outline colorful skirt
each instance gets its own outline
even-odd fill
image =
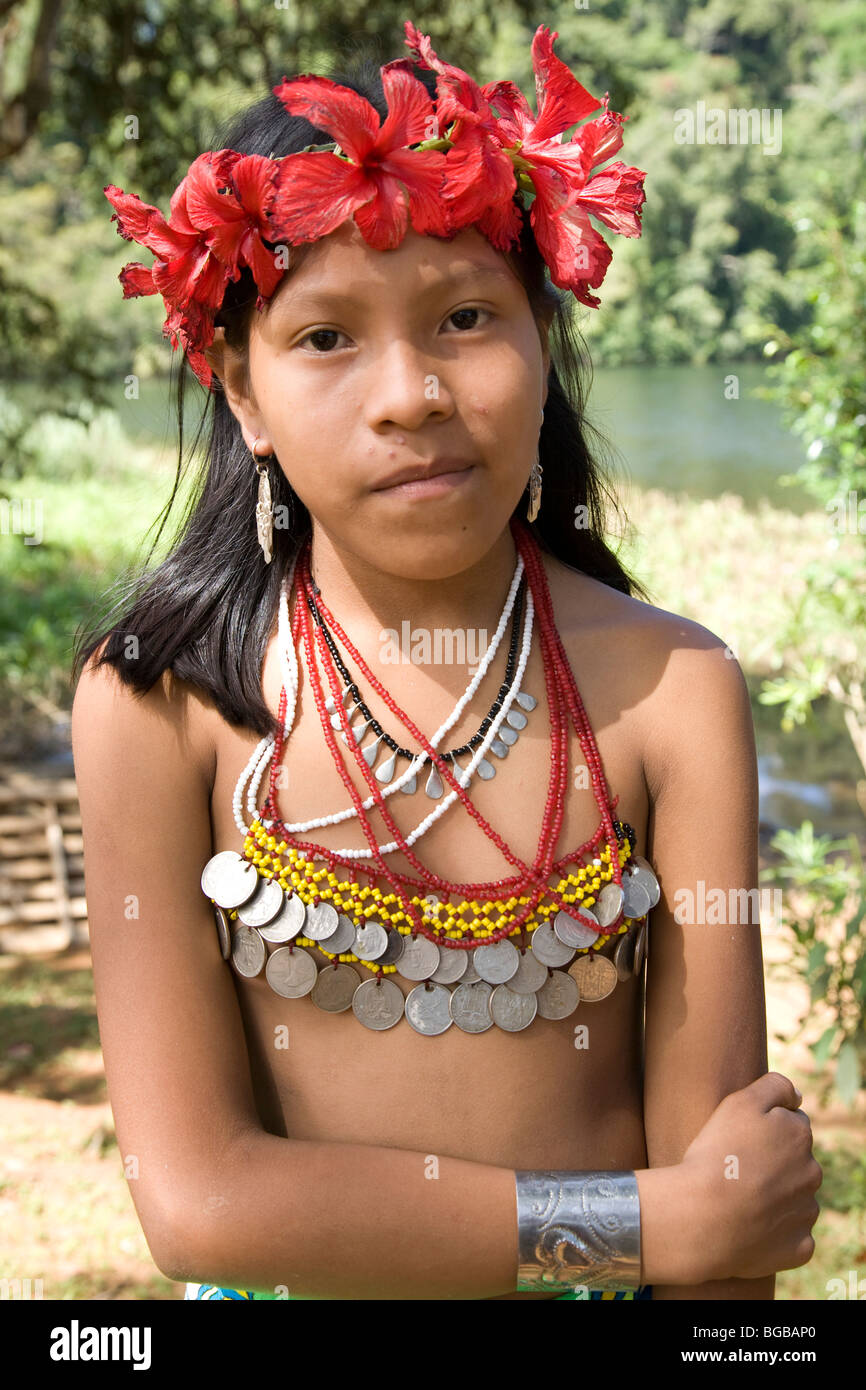
[[[258,1301],[281,1301],[277,1295],[261,1292],[224,1288],[208,1284],[187,1283],[183,1300],[209,1300],[220,1299]],[[652,1298],[652,1286],[647,1285],[635,1290],[588,1291],[583,1293],[571,1292],[565,1293],[550,1301],[573,1300],[644,1300]]]

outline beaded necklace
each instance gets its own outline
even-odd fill
[[[538,1016],[556,1019],[568,1016],[579,1004],[605,998],[618,982],[643,968],[647,915],[661,894],[651,866],[635,855],[634,830],[623,821],[612,821],[608,790],[594,736],[555,624],[541,555],[531,534],[515,519],[511,527],[529,584],[527,608],[536,606],[551,725],[550,781],[536,857],[531,866],[521,862],[470,801],[459,779],[374,676],[326,606],[309,573],[309,540],[294,567],[301,593],[291,623],[292,643],[302,636],[314,699],[328,745],[370,846],[371,868],[356,857],[293,837],[280,816],[277,782],[287,730],[284,724],[288,693],[284,682],[280,705],[281,732],[274,741],[268,797],[245,837],[243,857],[225,851],[208,861],[201,886],[214,903],[224,956],[248,979],[264,971],[271,987],[286,998],[306,995],[328,1013],[351,1009],[362,1024],[378,1031],[392,1026],[404,1016],[420,1034],[438,1035],[454,1024],[466,1032],[481,1032],[494,1025],[517,1032]],[[511,879],[457,885],[431,873],[418,861],[387,810],[382,790],[352,733],[339,690],[339,676],[320,624],[310,622],[314,603],[363,676],[412,735],[488,837],[519,872]],[[594,835],[570,855],[554,860],[565,804],[569,718],[578,736],[602,817]],[[330,717],[336,711],[350,749],[395,840],[392,847],[380,847],[340,753]],[[420,877],[397,873],[385,864],[384,851],[398,846]],[[337,865],[386,879],[391,890],[336,877]],[[606,845],[591,861],[552,885],[547,881],[598,848],[603,837]],[[386,976],[395,971],[419,984],[407,996]],[[315,658],[315,641],[332,693],[329,712]],[[309,951],[317,947],[331,963],[320,970]],[[355,964],[373,972],[360,983]],[[475,895],[497,895],[481,903]],[[506,938],[520,934],[519,946]]]

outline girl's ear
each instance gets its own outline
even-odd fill
[[[224,326],[215,326],[213,344],[204,350],[205,359],[222,384],[224,394],[231,410],[240,423],[244,436],[248,443],[264,433],[254,402],[251,398],[245,362],[241,355],[229,345],[225,338]]]

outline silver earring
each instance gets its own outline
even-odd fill
[[[527,518],[530,523],[535,521],[539,513],[542,489],[542,467],[539,456],[540,447],[537,446],[535,459],[529,479],[529,503],[527,511]],[[544,416],[542,410],[542,426]]]
[[[262,550],[265,563],[271,563],[273,556],[273,520],[272,499],[269,476],[268,464],[276,455],[258,456],[254,450],[259,437],[255,438],[251,451],[259,478],[258,495],[255,513],[258,541]]]

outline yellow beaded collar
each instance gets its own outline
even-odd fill
[[[326,867],[315,869],[315,862],[276,838],[259,818],[252,822],[244,844],[243,857],[253,864],[261,878],[276,879],[285,893],[295,892],[306,906],[317,900],[328,902],[338,911],[352,917],[352,913],[374,906],[379,921],[406,936],[413,930],[402,909],[391,910],[398,900],[393,891],[384,895],[378,887],[340,879]],[[442,903],[432,894],[425,897],[411,896],[408,901],[419,910],[423,920],[439,937],[465,941],[469,936],[486,939],[491,933],[506,926],[515,909],[530,902],[527,896],[481,902],[465,899],[457,903]],[[605,845],[598,859],[559,880],[556,889],[566,903],[580,902],[582,906],[591,907],[603,885],[614,878],[609,845]],[[397,965],[378,965],[347,951],[336,955],[325,950],[321,942],[298,935],[295,944],[319,949],[330,961],[362,964],[375,974],[396,972]],[[555,899],[541,899],[523,925],[529,934],[558,912],[562,905]],[[576,948],[581,955],[600,948],[612,939],[627,932],[639,919],[624,917],[618,928],[604,937],[599,947]],[[627,832],[617,849],[621,869],[632,857],[632,846]],[[517,925],[508,936],[519,934],[524,929]],[[287,866],[279,861],[284,854],[290,862]],[[236,909],[227,915],[237,918]]]

